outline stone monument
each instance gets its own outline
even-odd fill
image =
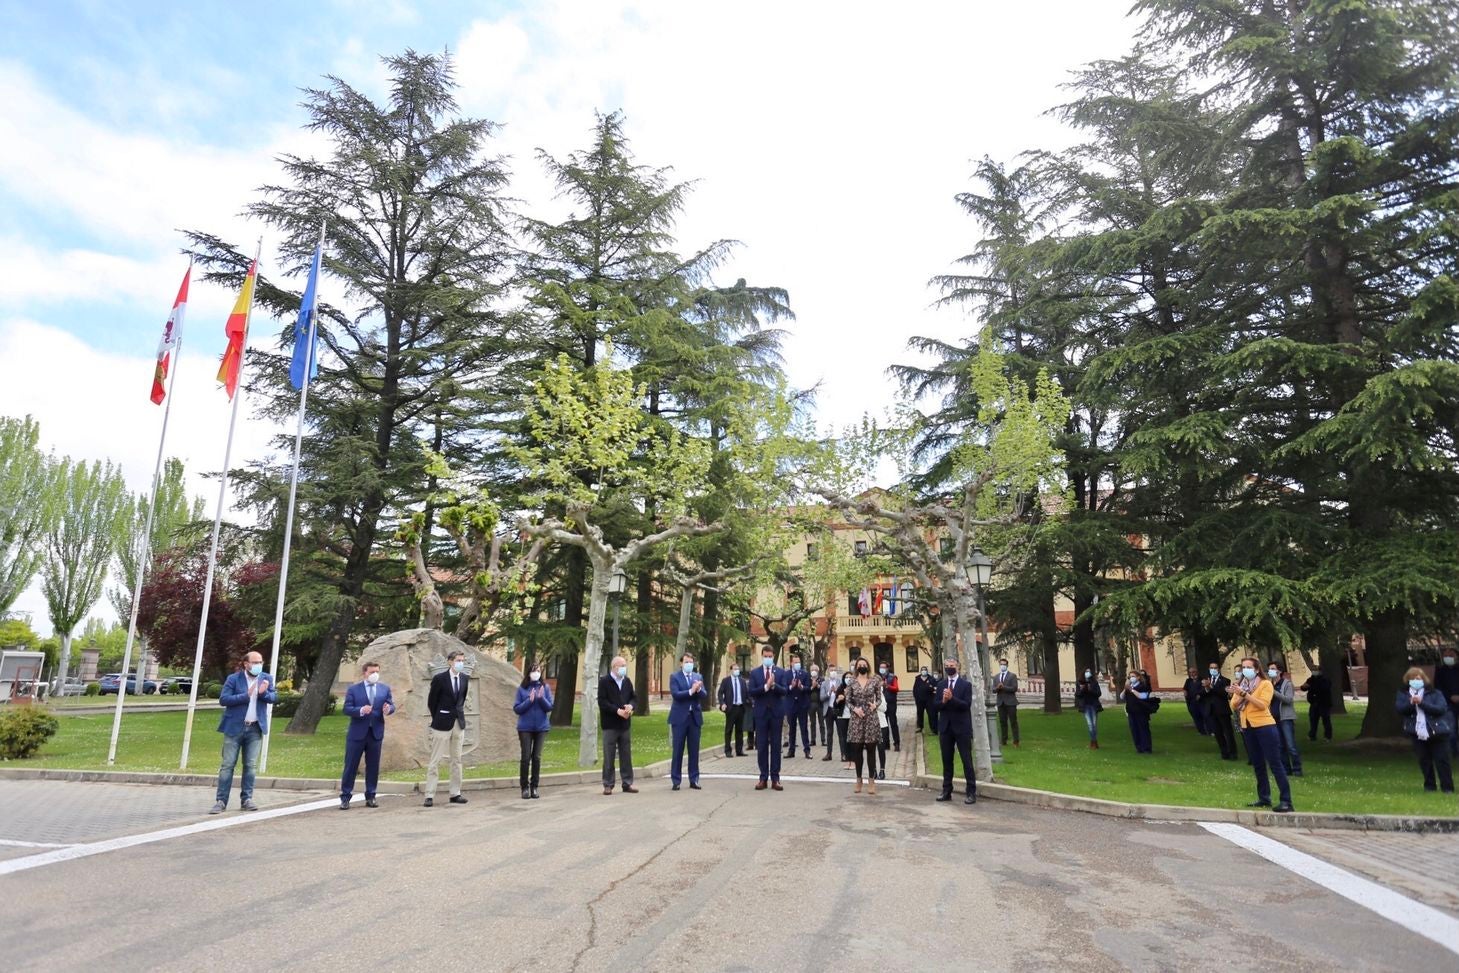
[[[431,751],[430,718],[427,702],[431,679],[446,668],[446,654],[455,649],[466,653],[466,673],[471,676],[466,703],[466,727],[463,742],[463,764],[468,767],[516,758],[520,754],[515,728],[517,719],[511,708],[522,676],[513,666],[481,652],[451,636],[435,629],[410,629],[376,638],[361,654],[358,663],[375,662],[381,666],[381,681],[389,685],[398,711],[387,719],[381,759],[382,770],[406,770],[426,767]]]

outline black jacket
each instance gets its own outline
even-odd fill
[[[1455,733],[1454,719],[1441,692],[1433,687],[1425,690],[1420,705],[1425,713],[1430,737],[1446,736]],[[1396,703],[1397,712],[1404,718],[1403,732],[1410,737],[1417,739],[1416,721],[1417,709],[1411,699],[1407,686],[1397,690]]]
[[[1142,680],[1132,687],[1126,682],[1117,695],[1123,699],[1127,715],[1142,716],[1147,717],[1155,710],[1149,697],[1142,699],[1136,693],[1151,693],[1151,685]]]
[[[1201,696],[1201,702],[1204,706],[1207,713],[1222,718],[1230,719],[1230,703],[1226,689],[1230,684],[1230,680],[1223,676],[1219,676],[1211,680],[1210,686],[1204,690]]]
[[[470,677],[464,673],[457,675],[458,690],[453,697],[451,685],[452,674],[449,670],[433,676],[428,693],[428,709],[430,716],[432,729],[440,731],[450,731],[455,724],[464,729],[466,725],[464,711]]]
[[[625,706],[632,707],[636,699],[632,682],[628,676],[624,677],[621,692],[612,675],[605,675],[600,678],[598,689],[598,702],[600,710],[600,729],[622,730],[627,727],[630,721],[618,715],[617,711]]]
[[[1445,699],[1449,707],[1453,710],[1459,711],[1459,702],[1455,702],[1451,697],[1459,695],[1459,665],[1453,666],[1446,666],[1441,662],[1436,666],[1433,681],[1434,688],[1438,689]]]
[[[1192,704],[1201,705],[1201,698],[1203,694],[1203,689],[1200,678],[1186,678],[1183,688],[1184,697],[1187,703]]]
[[[1300,688],[1306,692],[1310,708],[1320,713],[1331,710],[1332,703],[1332,681],[1324,674],[1312,674],[1307,681]]]
[[[919,673],[913,684],[913,697],[915,702],[924,706],[932,701],[934,681],[930,674],[924,676]]]
[[[735,705],[730,681],[737,677],[726,675],[720,682],[717,693],[717,704],[727,707]],[[745,706],[750,704],[748,678],[742,674],[738,679],[740,683],[740,705]]]
[[[940,679],[934,689],[933,701],[938,713],[939,733],[956,737],[972,734],[972,716],[971,712],[974,700],[973,683],[967,677],[959,675],[951,697],[947,702],[942,702],[942,694],[949,681],[946,677]]]
[[[1103,707],[1101,701],[1102,689],[1095,677],[1088,680],[1077,679],[1073,696],[1075,707],[1081,711],[1092,706],[1097,711],[1102,711]]]

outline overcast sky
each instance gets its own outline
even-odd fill
[[[131,3],[0,1],[0,415],[35,415],[48,450],[120,463],[132,489],[147,489],[162,411],[147,401],[156,343],[185,265],[179,228],[206,230],[233,241],[252,241],[264,230],[239,216],[259,186],[279,178],[275,157],[320,145],[303,131],[299,89],[331,73],[378,97],[386,75],[377,57],[407,48],[455,53],[462,110],[503,123],[494,148],[511,159],[512,193],[534,215],[556,212],[534,150],[561,156],[587,143],[596,111],[622,110],[637,159],[696,183],[679,229],[682,250],[730,237],[744,244],[717,278],[787,287],[796,316],[786,350],[791,379],[799,387],[820,383],[819,422],[836,428],[892,405],[896,390],[883,373],[913,333],[963,338],[974,325],[956,310],[933,310],[928,280],[974,246],[977,230],[954,202],[982,155],[1004,161],[1029,148],[1060,148],[1074,138],[1044,113],[1067,98],[1059,87],[1079,65],[1125,52],[1136,25],[1124,15],[1130,0],[966,0],[888,3],[551,0],[523,3]],[[189,307],[167,452],[183,459],[211,514],[218,492],[201,474],[221,468],[228,402],[213,379],[234,294],[195,285]],[[241,420],[233,466],[266,454],[270,429]],[[15,606],[50,631],[37,584]],[[278,322],[254,319],[253,342],[277,341]],[[277,274],[265,234],[263,272]]]

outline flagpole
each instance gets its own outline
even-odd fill
[[[315,308],[309,322],[308,348],[301,386],[289,493],[271,650],[268,672],[277,680],[277,670],[280,648],[286,590],[290,561],[293,523],[301,452],[302,432],[306,410],[309,385],[315,350],[317,327],[318,286],[316,277],[314,296]],[[261,775],[267,768],[270,734],[265,733],[263,737],[258,771]],[[322,259],[322,247],[327,221],[322,221],[317,250]],[[273,704],[266,705],[266,725],[272,726]]]
[[[151,541],[167,432],[177,372],[180,368],[183,331],[178,329],[170,352],[174,360],[174,366],[170,371],[158,449],[147,516],[142,553],[137,568],[127,637],[121,671],[122,675],[117,696],[107,761],[108,766],[114,765],[126,690],[126,680],[135,638],[142,590],[151,556]],[[136,679],[138,694],[143,693],[145,666]],[[191,259],[184,279],[190,281]]]
[[[242,379],[246,357],[248,329],[257,288],[256,276],[254,286],[250,291],[248,307],[245,313],[244,336],[238,367],[238,387],[233,399],[220,484],[219,497],[212,529],[210,554],[203,596],[203,600],[180,763],[180,769],[187,769],[206,635],[206,626],[208,618],[219,543],[220,527],[226,497],[233,440],[240,403],[244,395]],[[256,274],[258,261],[261,254],[261,237],[254,258],[253,268]]]

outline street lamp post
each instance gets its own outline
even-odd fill
[[[987,721],[991,762],[998,763],[1002,761],[1001,743],[999,734],[996,701],[992,688],[989,664],[989,638],[986,614],[985,589],[991,582],[993,563],[979,547],[974,547],[968,558],[968,574],[977,591],[979,620],[978,657],[984,683],[985,716]]]
[[[609,593],[613,603],[612,652],[612,657],[617,657],[619,649],[619,626],[621,598],[626,589],[627,581],[627,574],[620,568],[615,570],[610,580]]]

